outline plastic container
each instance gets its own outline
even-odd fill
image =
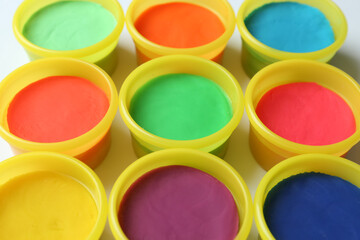
[[[173,148],[187,148],[198,149],[206,152],[210,152],[221,157],[225,155],[227,147],[227,141],[239,123],[243,113],[244,105],[243,97],[241,89],[235,78],[223,67],[211,61],[198,57],[186,55],[174,55],[158,58],[150,61],[136,68],[127,78],[124,82],[120,91],[120,113],[124,121],[131,133],[133,141],[133,147],[136,155],[140,157],[148,153],[162,149]],[[227,124],[217,132],[203,138],[192,140],[173,140],[159,137],[146,131],[134,121],[129,112],[129,108],[132,98],[138,89],[151,80],[159,76],[173,73],[185,73],[199,75],[209,79],[218,84],[225,92],[228,96],[233,110],[233,116]]]
[[[118,220],[118,213],[121,201],[124,195],[132,184],[141,176],[150,171],[161,167],[175,165],[186,166],[198,169],[211,175],[223,183],[229,190],[232,194],[235,202],[237,206],[240,219],[240,229],[235,239],[237,240],[246,239],[250,231],[252,223],[252,202],[250,193],[245,183],[239,174],[230,165],[213,155],[196,150],[188,149],[169,149],[150,154],[132,163],[119,177],[115,183],[111,192],[109,202],[109,223],[114,236],[117,239],[127,239],[120,226]]]
[[[138,65],[152,59],[162,56],[177,54],[184,54],[198,56],[221,63],[223,53],[228,41],[234,32],[235,24],[235,15],[231,6],[226,0],[214,0],[210,1],[206,0],[183,0],[179,1],[175,0],[133,0],[129,6],[126,13],[126,22],[127,28],[135,44],[137,55]],[[217,39],[205,45],[191,48],[174,48],[162,46],[154,43],[148,40],[139,33],[135,28],[134,23],[139,16],[145,11],[151,7],[160,4],[170,3],[172,2],[179,2],[192,3],[210,10],[218,16],[225,26],[225,32]]]
[[[89,192],[93,198],[98,210],[98,214],[95,226],[87,239],[95,240],[100,238],[105,226],[107,215],[107,200],[105,191],[103,186],[97,175],[87,166],[81,162],[69,156],[50,152],[33,152],[16,156],[8,159],[0,163],[0,186],[13,178],[25,174],[41,171],[46,171],[59,173],[72,178],[83,185]]]
[[[296,155],[310,153],[321,153],[341,156],[347,153],[360,139],[360,103],[360,87],[356,81],[344,72],[330,65],[314,61],[304,60],[289,60],[278,62],[268,66],[257,73],[251,80],[247,88],[245,95],[245,106],[250,122],[250,129],[249,138],[251,150],[256,160],[263,169],[268,170],[276,164],[285,159]],[[356,126],[356,130],[354,134],[343,141],[328,145],[314,146],[296,143],[279,136],[266,127],[261,121],[257,115],[255,110],[258,103],[263,95],[274,87],[295,82],[314,82],[336,93],[343,98],[352,110],[355,118]]]
[[[327,62],[332,58],[342,45],[344,43],[347,33],[347,23],[345,17],[342,12],[332,0],[319,0],[315,1],[311,0],[291,0],[290,1],[305,4],[317,8],[325,15],[333,29],[335,37],[335,42],[329,46],[323,49],[317,51],[305,53],[295,53],[277,50],[262,43],[252,36],[246,27],[244,21],[248,15],[258,8],[268,3],[289,1],[289,0],[281,0],[277,1],[271,0],[245,0],[240,7],[237,17],[237,25],[242,38],[242,64],[245,71],[248,76],[251,77],[262,68],[277,61],[292,59],[302,59],[315,60],[321,62]]]
[[[77,158],[93,168],[102,162],[106,155],[110,146],[110,137],[109,130],[116,113],[118,100],[116,88],[111,78],[100,68],[90,63],[80,60],[69,58],[48,58],[34,61],[22,66],[11,73],[4,79],[0,82],[0,136],[8,142],[15,154],[31,151],[52,151],[66,154]],[[109,100],[109,109],[101,121],[91,130],[80,136],[66,141],[51,143],[41,143],[24,140],[16,136],[9,132],[7,120],[7,110],[9,105],[17,93],[30,84],[46,77],[59,75],[66,76],[75,76],[84,78],[92,82],[104,91]]]
[[[40,1],[36,0],[25,0],[18,8],[13,19],[13,29],[15,36],[19,43],[23,46],[31,60],[48,57],[70,57],[85,60],[89,62],[94,63],[102,68],[110,74],[114,71],[117,63],[117,57],[115,52],[115,48],[118,42],[120,34],[123,28],[125,20],[123,11],[118,1],[116,0],[85,0],[87,1],[97,3],[101,5],[110,12],[111,12],[117,21],[117,24],[112,32],[103,40],[91,46],[80,49],[65,51],[52,50],[43,48],[36,45],[27,40],[22,33],[24,25],[33,14],[44,7],[55,2],[65,1],[67,0],[44,0]]]
[[[360,188],[360,166],[355,163],[340,157],[323,154],[306,154],[290,158],[280,163],[267,172],[261,181],[256,191],[254,203],[255,222],[261,239],[271,240],[275,239],[268,228],[263,213],[263,206],[268,193],[274,187],[281,181],[291,176],[306,172],[318,172],[339,177],[350,182]]]

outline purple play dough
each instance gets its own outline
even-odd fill
[[[132,240],[142,239],[153,240],[167,240],[174,239],[199,240],[203,239],[210,240],[227,240],[234,239],[238,232],[239,228],[239,217],[237,207],[231,193],[224,184],[208,174],[199,170],[193,168],[182,166],[170,166],[156,169],[146,174],[137,180],[127,192],[121,204],[119,212],[119,219],[121,227],[128,238]]]

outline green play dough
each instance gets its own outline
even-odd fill
[[[47,49],[58,50],[72,50],[84,48],[92,45],[104,39],[112,32],[115,27],[117,22],[113,15],[99,4],[91,2],[81,1],[61,1],[49,5],[41,9],[31,16],[24,26],[23,34],[28,40],[34,44]]]
[[[137,91],[132,99],[130,106],[130,114],[137,124],[149,132],[158,136],[169,139],[178,140],[189,140],[201,138],[212,134],[224,127],[228,123],[232,117],[232,108],[228,97],[220,86],[208,79],[200,76],[188,74],[168,74],[153,79],[146,84]]]

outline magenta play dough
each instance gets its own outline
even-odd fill
[[[324,145],[333,144],[344,140],[354,134],[356,129],[355,119],[352,110],[342,98],[334,92],[318,84],[310,82],[297,82],[283,85],[273,88],[264,95],[259,102],[256,108],[256,113],[265,126],[278,135],[284,138],[297,143],[311,145]]]
[[[213,177],[206,173],[190,167],[180,166],[170,166],[156,169],[144,175],[140,178],[130,187],[121,203],[119,211],[119,222],[126,236],[131,240],[150,239],[162,240],[177,239],[193,239],[230,240],[234,239],[238,232],[239,228],[239,217],[237,207],[232,195],[225,185]]]

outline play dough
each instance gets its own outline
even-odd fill
[[[326,239],[343,239],[352,240],[359,239],[360,235],[360,188],[338,177],[328,175],[319,173],[304,173],[289,177],[276,185],[268,194],[264,206],[264,216],[268,227],[276,240],[294,240],[315,239],[319,240]]]
[[[288,52],[301,53],[317,51],[327,47],[335,41],[332,28],[329,22],[321,11],[316,8],[307,5],[294,2],[273,2],[275,3],[266,4],[252,12],[245,20],[245,24],[250,33],[258,40],[269,47]]]
[[[139,179],[130,187],[121,203],[119,213],[120,224],[125,234],[128,238],[133,240],[148,239],[164,240],[175,239],[194,239],[233,240],[237,234],[239,227],[239,218],[237,208],[231,193],[223,184],[213,177],[208,174],[193,168],[182,166],[170,166],[156,169],[146,174]]]
[[[87,239],[95,224],[98,214],[96,205],[91,195],[84,186],[72,178],[53,172],[35,172],[18,176],[8,181],[0,187],[0,239],[5,240],[51,239],[56,240],[63,240],[74,239],[83,240]]]
[[[99,42],[108,36],[112,32],[116,25],[116,21],[113,15],[99,4],[93,2],[81,1],[59,1],[45,7],[34,13],[26,23],[23,30],[23,35],[32,43],[43,48],[54,50],[72,50],[84,48],[90,46]]]
[[[332,91],[315,83],[309,82],[299,82],[279,86],[272,89],[263,96],[257,105],[256,112],[259,118],[267,128],[278,135],[293,142],[310,145],[325,145],[337,143],[351,136],[356,131],[356,123],[351,109],[347,103],[338,95]]]
[[[10,104],[8,109],[7,120],[10,132],[15,135],[23,139],[38,142],[42,142],[47,143],[65,141],[79,136],[89,131],[99,123],[107,112],[109,105],[109,101],[103,91],[90,81],[79,77],[65,76],[53,76],[42,79],[27,86],[16,95]]]
[[[225,32],[225,28],[223,24],[216,14],[205,8],[194,4],[179,2],[174,2],[172,3],[168,3],[156,5],[143,12],[135,21],[135,27],[140,34],[150,41],[163,46],[177,48],[189,48],[201,46],[209,43],[217,39]]]
[[[232,109],[228,97],[220,86],[208,79],[197,75],[187,74],[168,74],[156,78],[150,81],[138,90],[131,101],[130,108],[130,113],[132,117],[138,125],[147,131],[158,136],[169,139],[182,140],[190,140],[205,137],[218,131],[226,125],[232,117]]]

